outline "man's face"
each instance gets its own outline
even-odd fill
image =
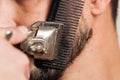
[[[0,0],[0,27],[17,27],[21,25],[28,26],[28,27],[32,24],[37,21],[45,21],[47,17],[51,1],[52,0]],[[76,36],[74,43],[74,46],[72,50],[73,58],[74,58],[79,55],[80,51],[81,52],[85,45],[88,39],[91,36],[90,31],[91,33],[91,29],[83,15],[80,20],[80,25],[79,23],[78,28]],[[31,66],[31,80],[56,80],[62,76],[63,72],[62,70],[48,69],[44,69],[36,68],[35,66]],[[34,60],[31,60],[31,65],[33,65]]]

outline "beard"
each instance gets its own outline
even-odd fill
[[[34,69],[32,72],[31,70],[30,80],[59,80],[62,74],[63,70],[49,69],[38,68]]]
[[[74,40],[73,45],[71,52],[71,58],[68,63],[69,66],[75,58],[80,54],[83,49],[84,49],[85,45],[88,41],[92,35],[92,28],[88,27],[89,26],[85,24],[85,21],[84,21],[80,23],[77,30],[76,35]],[[60,79],[61,77],[64,73],[64,71],[67,69],[61,70],[54,69],[44,68],[42,66],[42,68],[34,66],[34,64],[37,64],[34,62],[31,64],[33,65],[33,69],[31,70],[30,79],[31,80],[62,80]],[[39,65],[38,63],[37,65]],[[67,67],[69,67],[68,65]]]

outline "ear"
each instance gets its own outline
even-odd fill
[[[91,6],[92,4],[91,9],[91,11],[93,15],[98,15],[103,13],[106,9],[110,3],[111,0],[91,0]]]

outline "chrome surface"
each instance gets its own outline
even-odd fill
[[[54,22],[37,22],[31,26],[30,30],[30,34],[28,38],[23,42],[21,44],[21,49],[29,55],[33,56],[36,59],[48,60],[52,60],[56,58],[54,57],[56,57],[58,53],[59,45],[60,35],[63,24]]]

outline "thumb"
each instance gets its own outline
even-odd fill
[[[6,31],[10,30],[11,32],[12,30],[12,35],[9,41],[9,42],[13,44],[17,44],[21,42],[25,39],[26,39],[28,35],[28,31],[27,27],[23,26],[18,26],[20,27],[10,28],[0,28],[0,37],[6,38],[5,37]]]

